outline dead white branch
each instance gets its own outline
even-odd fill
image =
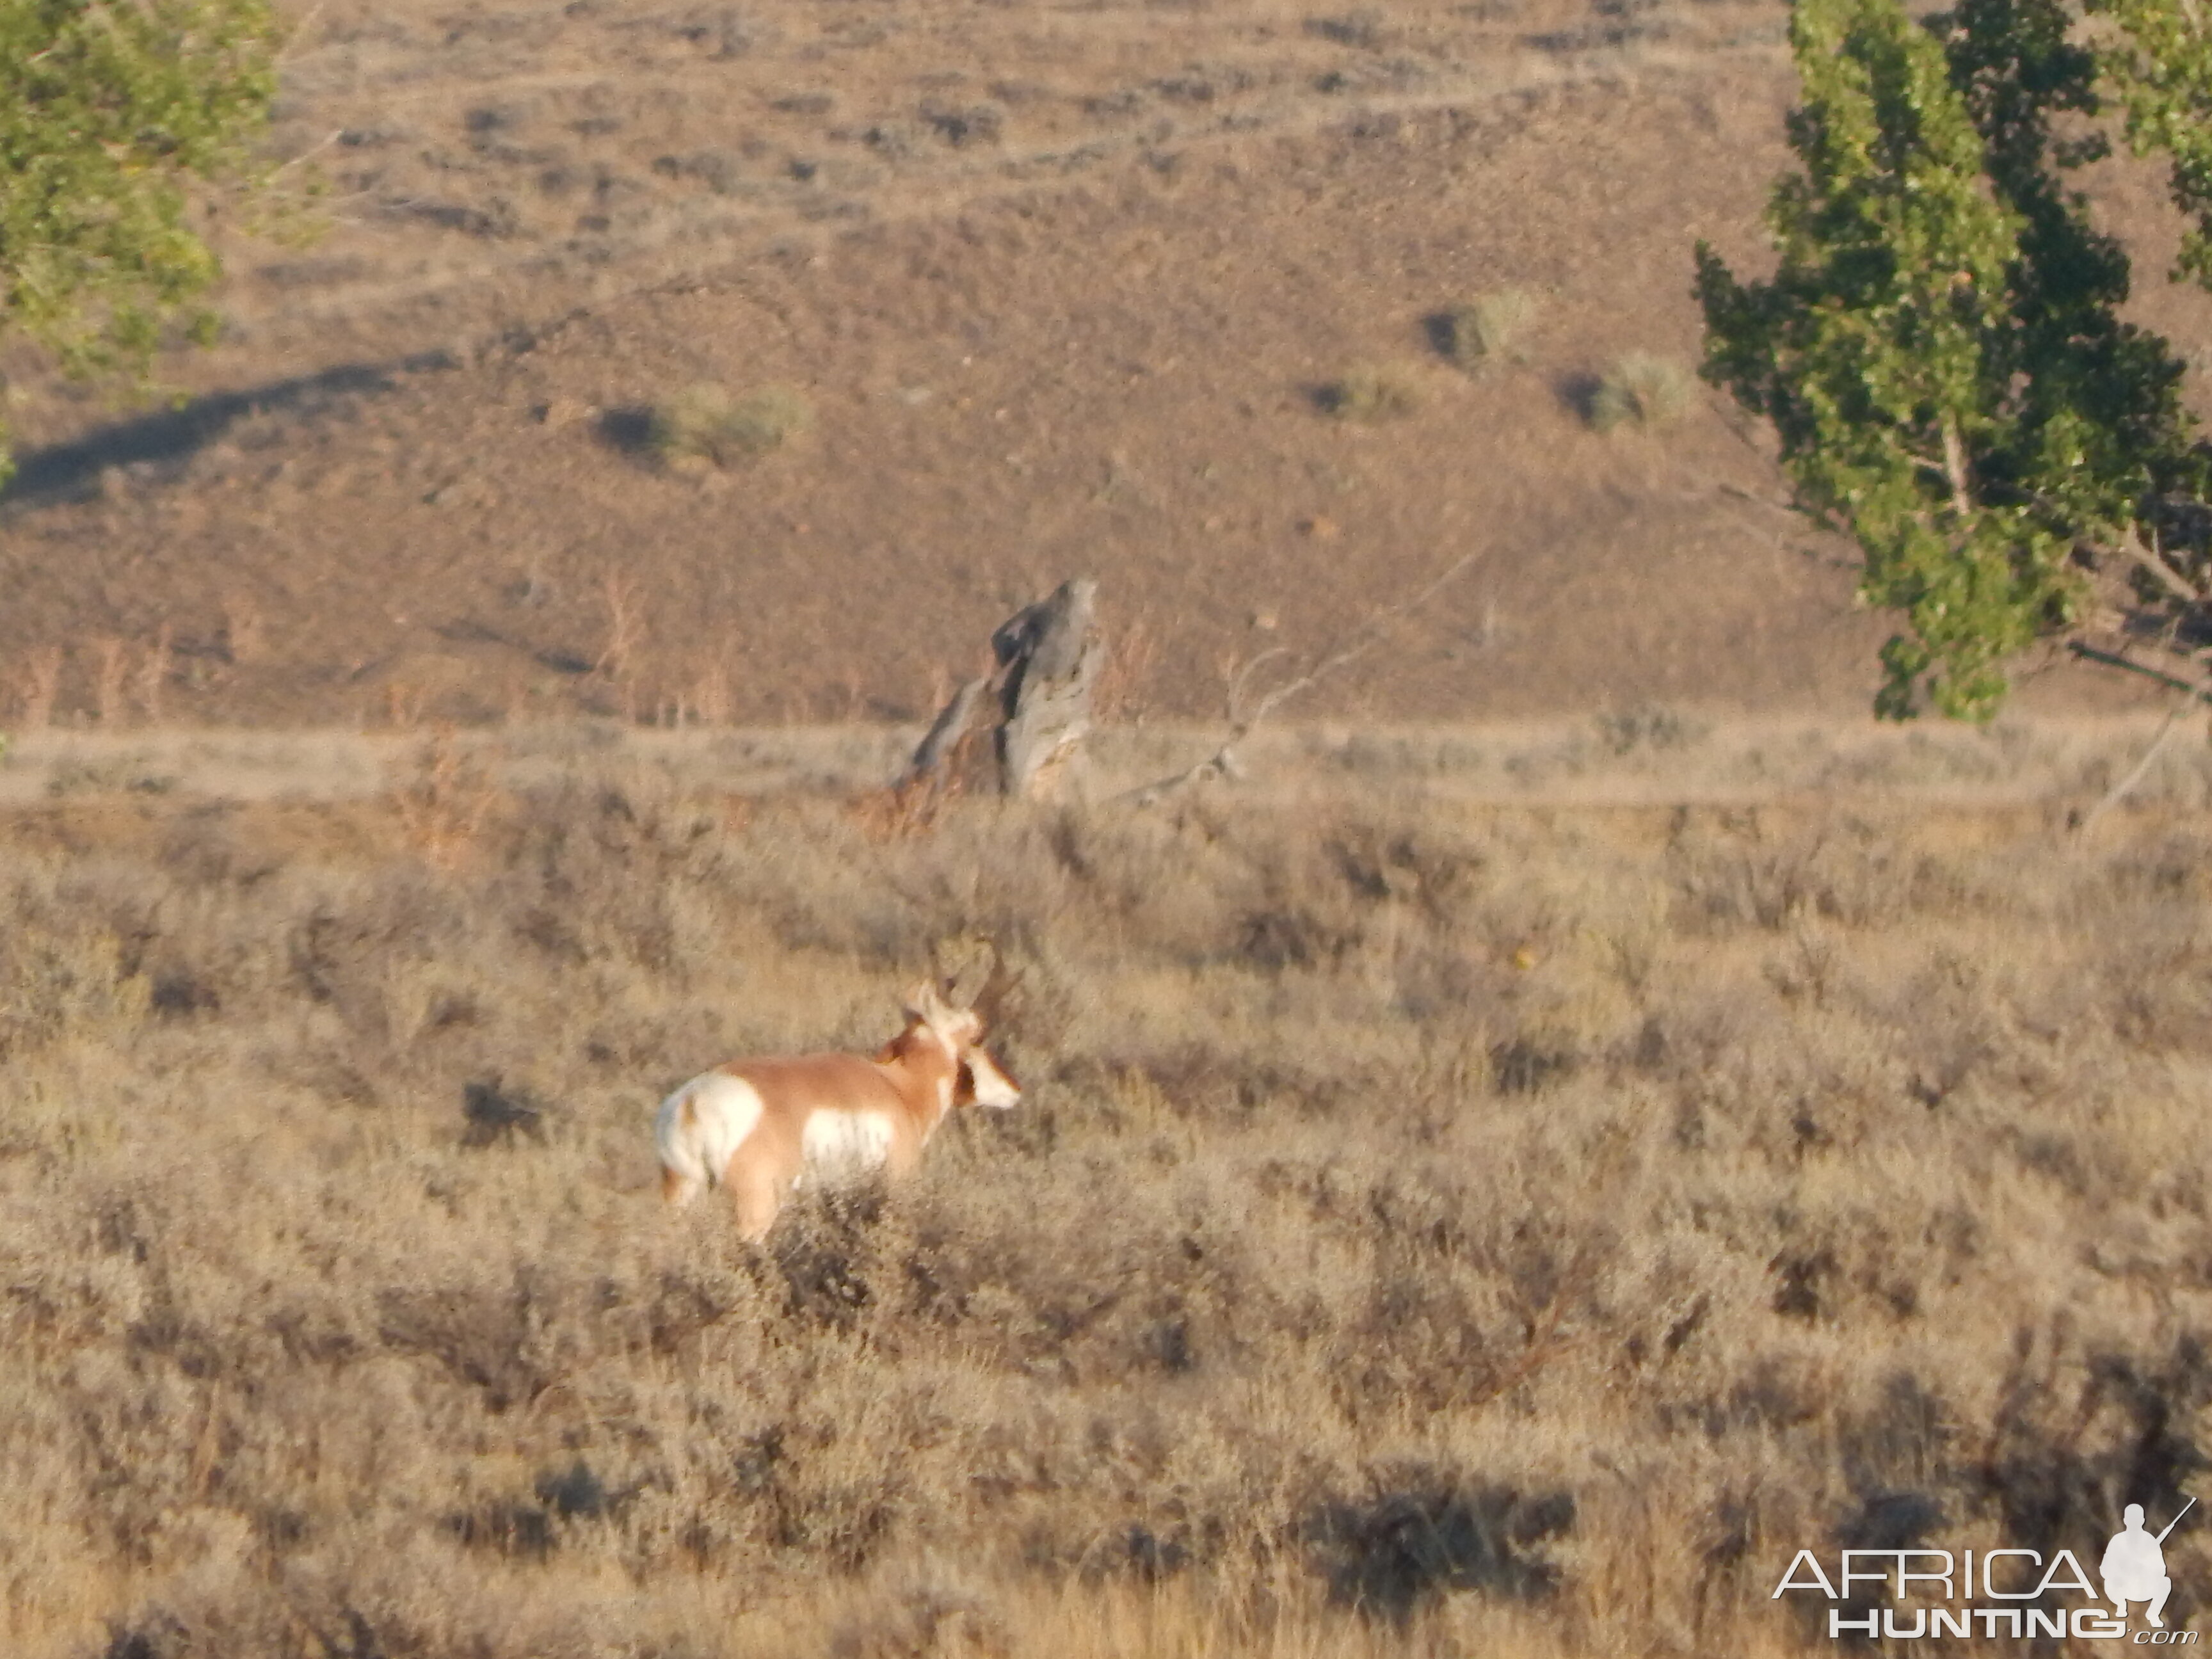
[[[1357,662],[1382,641],[1391,623],[1422,608],[1481,557],[1484,549],[1462,555],[1423,588],[1395,604],[1372,611],[1335,647],[1324,653],[1310,666],[1271,689],[1247,709],[1243,706],[1260,665],[1288,653],[1284,647],[1271,647],[1232,672],[1227,691],[1228,735],[1214,753],[1183,771],[1125,793],[1116,799],[1149,806],[1172,792],[1217,778],[1239,779],[1244,773],[1237,750],[1281,705]]]
[[[2203,604],[2204,595],[2176,570],[2156,550],[2144,542],[2139,532],[2132,531],[2120,544],[2120,550],[2130,560],[2150,574],[2173,595],[2192,605]]]
[[[2190,707],[2188,701],[2179,701],[2172,706],[2153,740],[2135,766],[2108,791],[2073,828],[2076,840],[2085,839],[2094,824],[2109,810],[2125,798],[2147,775],[2172,733],[2179,729],[2181,718]]]

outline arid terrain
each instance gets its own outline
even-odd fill
[[[1794,1550],[1871,1542],[2095,1551],[2126,1501],[2179,1505],[2208,1456],[2205,1087],[2212,1076],[2203,744],[2170,745],[2122,805],[2069,833],[2151,731],[2006,726],[1993,734],[1715,728],[1656,718],[1529,729],[1283,733],[1245,787],[1139,806],[960,804],[915,830],[869,790],[896,733],[541,732],[480,738],[36,738],[12,758],[0,833],[0,1399],[11,1492],[0,1646],[38,1659],[453,1655],[1532,1655],[1790,1650],[1819,1621],[1769,1597]],[[661,1213],[647,1123],[665,1088],[729,1053],[881,1042],[896,986],[983,938],[1016,975],[994,1046],[1025,1085],[1021,1109],[951,1123],[911,1187],[793,1214],[764,1253],[738,1244],[719,1206]],[[1092,781],[1152,775],[1191,738],[1118,734]],[[2185,1622],[2212,1560],[2188,1530],[2166,1547]]]
[[[315,240],[277,246],[222,222],[223,339],[161,366],[183,402],[120,410],[18,356],[1,363],[24,460],[0,527],[0,1653],[30,1659],[583,1659],[1693,1655],[1832,1651],[1816,1604],[1770,1595],[1800,1547],[2101,1548],[2125,1504],[2212,1498],[2210,750],[2126,685],[2057,665],[1988,732],[1868,720],[1881,620],[1853,609],[1847,549],[1787,514],[1762,437],[1693,383],[1692,240],[1751,263],[1792,88],[1778,4],[1747,0],[1484,0],[1334,9],[1234,3],[418,5],[296,4],[276,142],[325,187]],[[662,1212],[648,1126],[666,1089],[733,1054],[881,1042],[903,983],[988,940],[1016,978],[994,1040],[1026,1100],[948,1125],[912,1184],[802,1206],[757,1251],[716,1211]],[[1007,613],[1074,574],[1097,576],[1113,644],[1104,724],[1057,802],[910,805],[884,790],[927,714]],[[1376,641],[1244,744],[1243,781],[1132,798],[1210,753],[1240,664],[1290,680],[1365,627]],[[2140,254],[2139,312],[2201,354],[2208,301],[2170,288],[2158,181],[2107,168],[2097,199]],[[704,386],[782,412],[771,441],[702,454],[673,418]],[[1598,429],[1605,385],[1637,353],[1684,397],[1670,418]],[[2212,1589],[2212,1534],[2193,1521],[2166,1544],[2179,1626]],[[1470,318],[1518,325],[1471,353]]]
[[[1703,727],[1652,718],[1526,729],[1282,733],[1243,788],[1182,793],[1160,806],[960,803],[909,833],[870,789],[893,739],[878,731],[727,736],[563,728],[467,737],[39,738],[11,757],[0,848],[0,1449],[11,1479],[0,1647],[30,1659],[1068,1655],[1778,1653],[1826,1640],[1821,1605],[1770,1599],[1795,1551],[1865,1546],[2098,1550],[2130,1500],[2170,1510],[2205,1488],[2212,1239],[2203,1188],[2212,1037],[2203,744],[2170,744],[2126,802],[2071,834],[2149,728],[1883,733]],[[994,1042],[1027,1098],[950,1124],[913,1184],[793,1214],[764,1251],[738,1243],[718,1204],[662,1212],[647,1125],[662,1091],[729,1054],[881,1042],[901,984],[988,939],[1017,976]],[[2186,1527],[2167,1544],[2177,1624],[2201,1606],[2212,1556]],[[1192,739],[1120,733],[1092,781],[1152,775]]]
[[[1844,551],[1784,513],[1762,438],[1700,386],[1662,428],[1592,428],[1594,388],[1630,353],[1686,370],[1698,347],[1688,263],[1697,237],[1753,262],[1793,83],[1771,0],[1493,0],[1312,11],[1269,0],[1212,4],[465,5],[450,10],[343,0],[296,9],[276,142],[324,186],[318,240],[296,247],[216,228],[229,261],[220,348],[162,365],[185,404],[124,411],[7,362],[26,465],[0,509],[0,719],[293,725],[382,721],[394,707],[469,723],[586,714],[744,725],[916,716],[1006,614],[1070,574],[1095,574],[1116,631],[1139,644],[1141,705],[1164,717],[1212,714],[1229,664],[1266,648],[1308,653],[1471,551],[1480,556],[1394,644],[1311,699],[1307,715],[1495,720],[1656,701],[1741,711],[1861,710],[1882,624],[1851,610]],[[796,393],[806,429],[751,462],[672,468],[643,443],[652,410],[695,383]],[[2144,308],[2190,350],[2205,339],[2206,300],[2163,282],[2172,234],[2154,178],[2100,180],[2102,209],[2140,247]],[[1478,363],[1449,360],[1436,319],[1500,294],[1526,302],[1518,332]],[[2061,700],[2123,696],[2094,677],[2069,676]]]

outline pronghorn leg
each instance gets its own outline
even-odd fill
[[[749,1176],[730,1183],[740,1233],[750,1242],[759,1243],[766,1239],[780,1210],[781,1196],[776,1181],[771,1176]]]
[[[681,1206],[689,1204],[704,1190],[705,1182],[665,1166],[663,1170],[662,1192],[665,1202],[672,1206]]]

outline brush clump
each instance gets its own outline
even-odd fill
[[[2145,806],[2072,849],[2012,808],[1487,809],[1314,778],[1297,815],[1226,796],[1139,813],[950,802],[925,830],[886,840],[818,795],[729,803],[622,757],[573,759],[563,782],[494,778],[431,838],[389,802],[276,803],[211,815],[163,797],[119,815],[71,796],[0,829],[0,1437],[15,1493],[0,1649],[39,1659],[103,1650],[167,1659],[253,1652],[790,1654],[1589,1653],[1668,1636],[1687,1650],[1778,1652],[1796,1640],[1770,1593],[1793,1553],[1907,1512],[1929,1547],[1990,1547],[2032,1512],[2042,1547],[2099,1548],[2142,1445],[2192,1468],[2212,1384],[2212,1229],[2194,1183],[2212,1155],[2209,839],[2198,813]],[[910,1183],[793,1205],[764,1249],[741,1246],[717,1200],[663,1212],[649,1128],[661,1092],[717,1059],[880,1042],[901,987],[950,939],[996,940],[1015,978],[993,1041],[1026,1091],[1012,1112],[957,1115]]]
[[[797,389],[780,385],[766,386],[740,396],[715,383],[699,383],[684,388],[650,410],[646,439],[649,448],[666,464],[703,463],[721,468],[763,458],[805,431],[811,423],[812,410],[807,399]]]

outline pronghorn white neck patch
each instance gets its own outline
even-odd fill
[[[808,1117],[802,1136],[802,1150],[807,1173],[831,1180],[863,1175],[881,1167],[887,1162],[894,1136],[894,1127],[889,1115],[882,1112],[817,1109]]]
[[[1021,1097],[1018,1087],[988,1054],[980,1049],[971,1049],[963,1060],[968,1067],[973,1097],[978,1105],[994,1109],[1006,1109],[1018,1104]]]

